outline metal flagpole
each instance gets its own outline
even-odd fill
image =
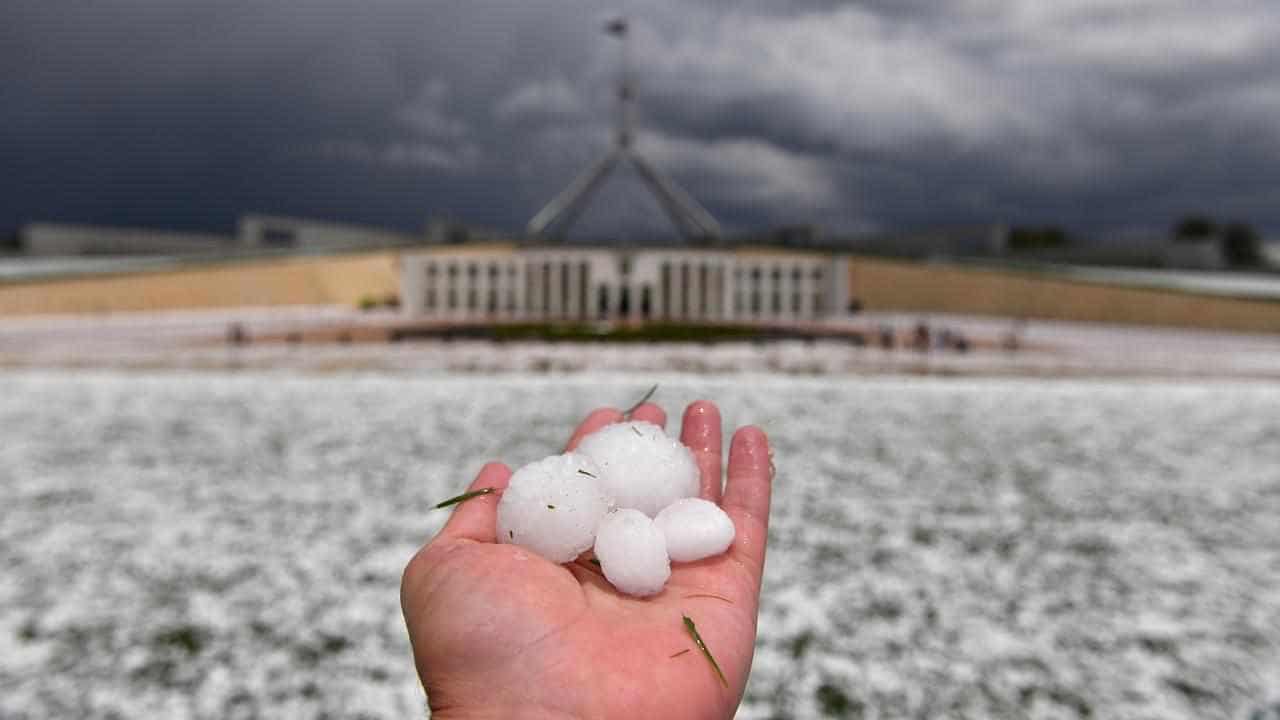
[[[710,213],[672,180],[639,155],[634,146],[635,108],[634,79],[630,65],[629,22],[620,16],[606,23],[604,30],[621,41],[621,62],[617,92],[618,106],[614,145],[605,156],[581,174],[534,215],[527,225],[527,233],[532,236],[542,236],[557,227],[567,231],[622,156],[631,163],[683,237],[688,240],[719,239],[721,231],[719,224]]]

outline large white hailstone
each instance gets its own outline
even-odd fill
[[[642,512],[632,509],[622,509],[607,514],[599,523],[595,543],[595,553],[605,577],[620,591],[629,595],[642,597],[652,595],[661,591],[670,575],[670,565],[664,537],[652,520]]]
[[[647,422],[636,421],[608,425],[584,438],[576,451],[592,458],[601,470],[600,480],[605,491],[613,497],[617,507],[637,509],[651,517],[677,499],[697,496],[700,488],[699,471],[691,451],[677,440],[667,436],[661,427]]]
[[[684,498],[676,501],[659,512],[654,522],[664,536],[668,555],[672,561],[683,562],[696,561],[722,553],[729,547],[735,535],[735,527],[728,515],[715,503],[699,498]]]
[[[567,563],[592,546],[598,524],[612,504],[598,481],[600,470],[591,458],[572,452],[545,458],[521,467],[511,476],[508,488],[503,493],[497,507],[497,534],[500,542],[520,545],[556,563]]]

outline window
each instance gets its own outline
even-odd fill
[[[560,314],[565,316],[569,315],[570,309],[570,302],[573,296],[571,293],[571,264],[567,261],[561,263],[559,271],[560,279],[560,301],[559,306]]]
[[[821,267],[814,267],[812,271],[813,285],[813,312],[815,317],[819,317],[827,313],[826,300],[826,294],[823,282],[824,274]]]
[[[489,314],[494,314],[498,312],[500,300],[498,283],[500,270],[497,263],[490,263],[487,269],[488,279],[487,290],[488,300],[487,302]]]
[[[287,228],[268,226],[264,226],[260,233],[260,243],[262,246],[275,248],[292,247],[296,244],[297,239],[295,230],[291,228]]]
[[[672,289],[671,274],[671,266],[670,262],[663,262],[660,267],[660,279],[659,296],[663,311],[662,315],[668,319],[671,315],[671,293]]]
[[[540,267],[540,274],[541,278],[540,287],[539,311],[544,315],[550,311],[551,287],[551,263],[542,263]]]
[[[597,313],[599,318],[603,320],[608,318],[609,310],[609,295],[607,286],[601,285],[597,290]]]
[[[680,301],[678,309],[678,314],[680,318],[688,318],[691,303],[690,294],[690,266],[686,263],[681,263],[679,267],[680,283]]]
[[[716,266],[713,271],[713,291],[711,295],[711,310],[717,317],[723,313],[724,285],[725,270],[722,266]]]
[[[434,310],[436,303],[438,279],[438,268],[435,262],[429,262],[426,268],[426,276],[424,296],[424,308],[429,311]]]
[[[629,315],[631,306],[630,297],[630,287],[624,283],[620,289],[618,308],[618,314],[624,318]]]
[[[758,266],[751,269],[750,298],[750,311],[752,315],[760,315],[762,308],[762,289],[761,285],[762,271]]]
[[[791,276],[791,296],[789,300],[790,304],[789,311],[793,314],[799,316],[802,311],[802,289],[803,271],[799,265],[792,269]]]
[[[536,274],[532,270],[530,265],[526,265],[524,277],[524,290],[525,294],[524,307],[525,311],[528,312],[536,310]]]

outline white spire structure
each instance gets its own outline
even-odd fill
[[[618,89],[618,114],[613,146],[603,157],[584,171],[537,213],[527,224],[527,233],[532,236],[544,236],[570,227],[605,179],[621,161],[630,161],[686,241],[719,239],[721,233],[720,226],[711,214],[687,193],[640,155],[634,147],[634,87],[629,64],[628,41],[629,26],[626,18],[617,18],[605,24],[605,32],[620,39],[622,58]]]

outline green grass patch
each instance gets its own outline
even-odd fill
[[[734,340],[749,340],[764,335],[757,329],[735,326],[700,324],[677,324],[653,323],[636,326],[597,325],[585,323],[530,323],[494,326],[490,331],[493,338],[499,340],[542,340],[576,342],[708,342]]]

